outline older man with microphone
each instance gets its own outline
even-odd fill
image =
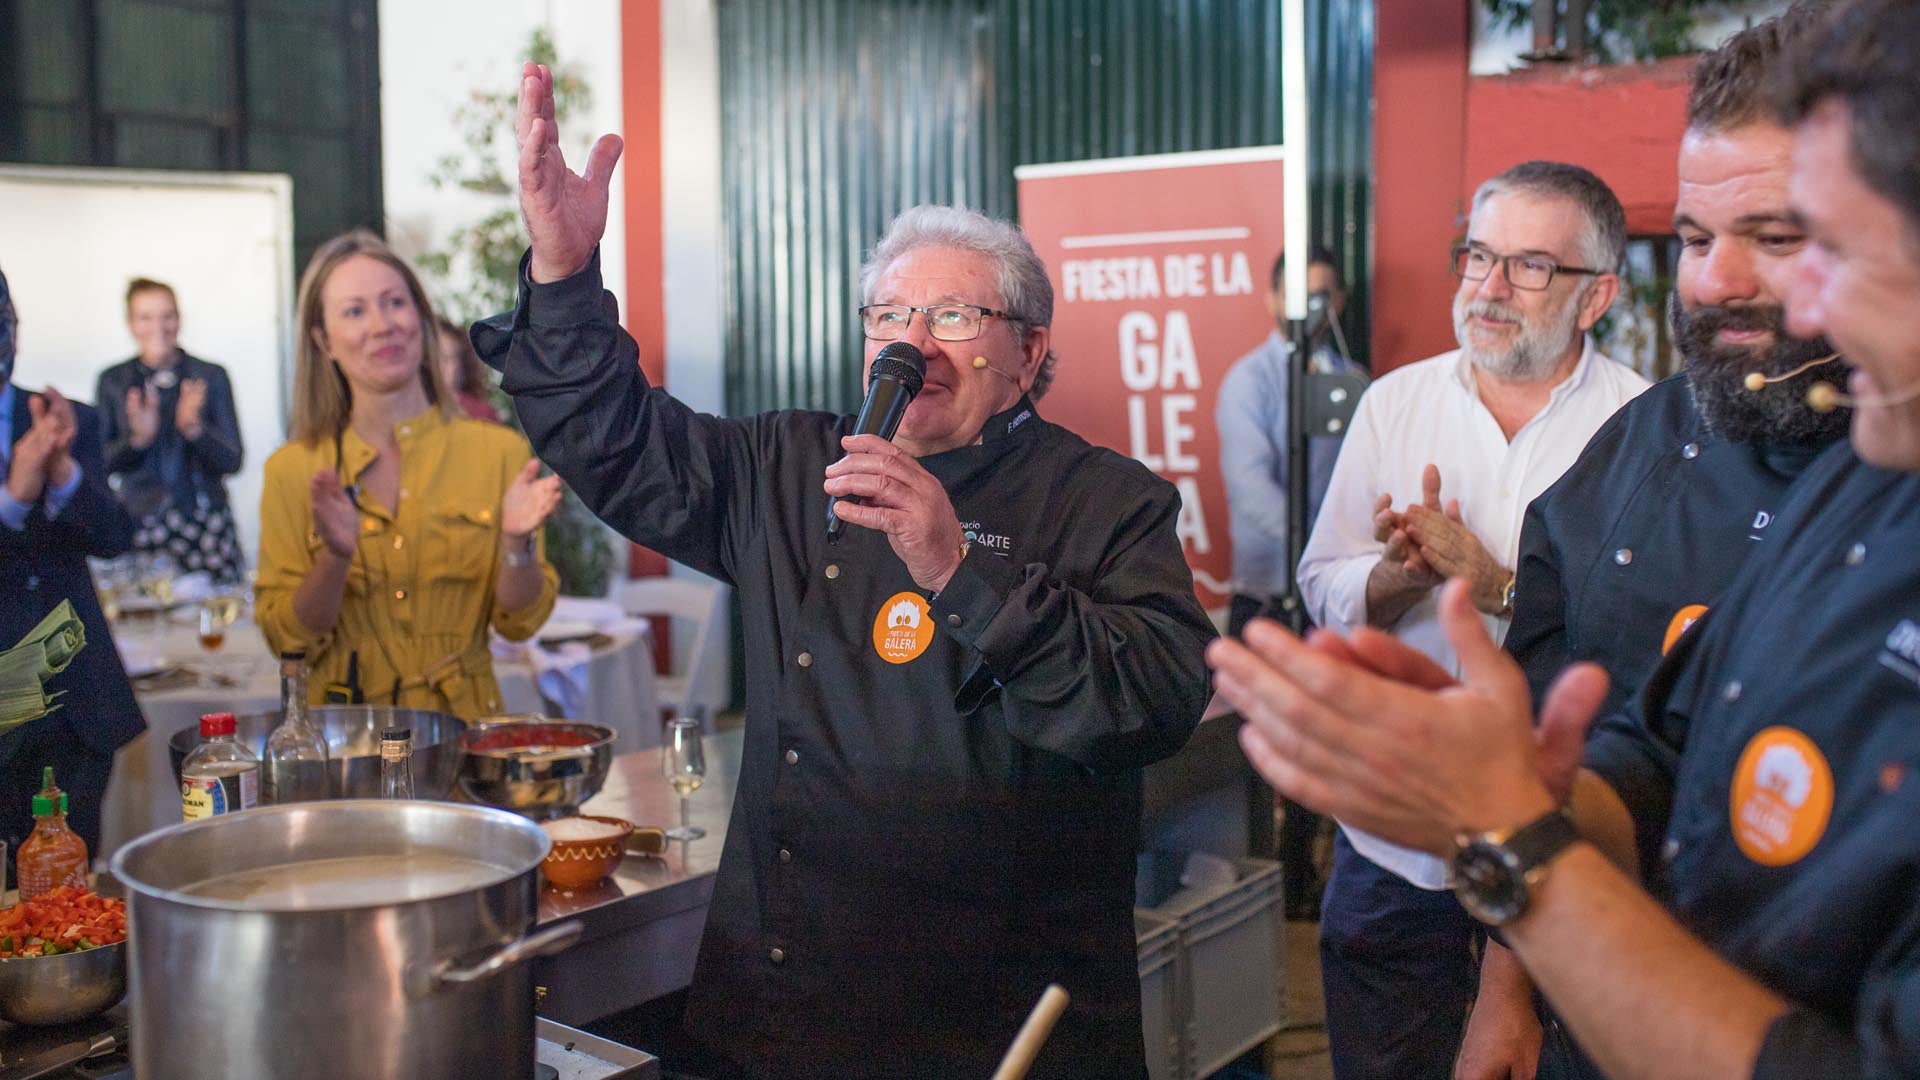
[[[1177,751],[1191,733],[1208,697],[1202,652],[1211,635],[1174,532],[1177,492],[1141,466],[1044,421],[1033,404],[1054,374],[1048,339],[1053,296],[1044,268],[1018,228],[952,207],[918,207],[901,214],[875,249],[862,278],[870,421],[910,392],[891,440],[880,423],[796,410],[737,419],[700,415],[645,381],[598,274],[597,251],[619,139],[603,136],[579,176],[567,170],[555,141],[550,73],[528,64],[520,86],[521,202],[531,238],[516,310],[474,328],[482,356],[499,369],[537,451],[602,517],[636,541],[736,585],[746,637],[748,712],[741,776],[688,1005],[687,1028],[712,1052],[701,1076],[861,1078],[988,1075],[1042,989],[1058,981],[1073,997],[1033,1076],[1145,1076],[1131,914],[1142,766]]]

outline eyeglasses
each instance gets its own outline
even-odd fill
[[[859,308],[864,334],[869,339],[879,341],[897,340],[907,333],[914,313],[924,313],[931,334],[936,340],[951,341],[973,340],[979,335],[983,319],[990,316],[1013,320],[1011,313],[969,304],[939,304],[924,306],[890,305],[869,305]]]
[[[1557,274],[1569,274],[1598,276],[1609,272],[1595,269],[1559,265],[1549,257],[1529,254],[1503,255],[1477,245],[1465,244],[1452,248],[1452,273],[1466,281],[1479,281],[1487,279],[1497,264],[1508,282],[1515,289],[1537,291],[1546,289]]]

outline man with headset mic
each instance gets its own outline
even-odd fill
[[[1823,332],[1853,367],[1845,392],[1823,377],[1807,391],[1813,406],[1852,405],[1851,437],[1806,468],[1730,587],[1653,673],[1638,713],[1606,722],[1638,745],[1608,768],[1615,809],[1567,798],[1582,732],[1608,694],[1600,668],[1578,663],[1561,675],[1541,705],[1538,734],[1524,674],[1472,617],[1460,582],[1444,593],[1442,616],[1464,663],[1459,683],[1378,634],[1300,642],[1269,623],[1250,626],[1247,647],[1220,644],[1212,655],[1221,691],[1249,717],[1242,744],[1261,773],[1300,799],[1450,860],[1456,896],[1503,937],[1582,1045],[1610,1078],[1920,1076],[1920,834],[1912,827],[1920,808],[1920,562],[1920,308],[1920,5],[1910,0],[1847,0],[1789,46],[1776,102],[1796,133],[1788,208],[1809,241],[1791,278],[1785,329],[1803,339]],[[1663,901],[1640,889],[1593,841],[1624,830],[1639,837]]]
[[[1681,247],[1669,312],[1684,368],[1623,407],[1598,433],[1565,475],[1530,505],[1522,528],[1513,620],[1503,646],[1522,666],[1537,705],[1561,670],[1575,660],[1599,663],[1611,679],[1605,712],[1625,710],[1684,631],[1716,602],[1747,558],[1767,540],[1789,484],[1824,450],[1846,436],[1850,410],[1816,411],[1805,400],[1809,383],[1840,370],[1829,341],[1787,333],[1784,306],[1789,283],[1808,240],[1789,212],[1788,189],[1794,135],[1775,118],[1765,92],[1785,46],[1810,28],[1812,9],[1805,5],[1735,34],[1693,66],[1674,220]],[[1507,949],[1491,943],[1483,958],[1480,988],[1455,1076],[1460,1080],[1504,1080],[1540,1059],[1540,1075],[1550,1080],[1597,1075],[1556,1024],[1535,1021],[1532,986]],[[1588,765],[1605,778],[1617,753],[1637,754],[1634,741],[1601,730],[1586,750]],[[1583,797],[1605,797],[1603,789],[1582,783]]]
[[[1033,1076],[1145,1076],[1132,909],[1143,765],[1173,754],[1190,735],[1209,697],[1201,652],[1214,631],[1198,605],[1175,527],[1179,494],[1140,465],[1045,421],[1035,404],[1051,379],[1052,290],[1044,265],[1018,227],[957,207],[919,206],[900,213],[874,248],[859,283],[871,419],[897,411],[898,429],[800,409],[737,418],[700,415],[646,380],[599,277],[597,251],[618,140],[603,136],[578,176],[563,164],[553,132],[550,73],[529,64],[522,79],[520,198],[531,240],[515,310],[474,327],[480,354],[497,368],[539,453],[600,516],[631,538],[736,586],[746,639],[747,720],[738,789],[687,1005],[687,1029],[707,1043],[700,1076],[865,1078],[988,1075],[1046,984],[1058,981],[1073,998],[1037,1062]]]

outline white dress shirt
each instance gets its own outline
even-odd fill
[[[1390,493],[1396,510],[1421,499],[1424,466],[1434,463],[1441,473],[1440,501],[1458,500],[1463,520],[1490,553],[1509,569],[1516,565],[1524,508],[1568,469],[1603,422],[1650,384],[1641,375],[1597,352],[1589,336],[1573,373],[1553,389],[1547,404],[1509,440],[1479,396],[1470,362],[1457,350],[1396,369],[1374,382],[1362,397],[1336,463],[1328,492],[1298,568],[1300,585],[1310,616],[1319,625],[1347,633],[1366,624],[1366,583],[1385,546],[1374,538],[1373,507],[1381,493]],[[1447,866],[1432,855],[1393,845],[1342,824],[1356,850],[1420,888],[1444,889]],[[1458,676],[1460,665],[1437,620],[1437,588],[1408,609],[1392,629],[1396,636]],[[1496,643],[1505,637],[1507,619],[1483,616]]]

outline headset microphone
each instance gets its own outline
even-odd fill
[[[1841,359],[1840,353],[1835,352],[1823,357],[1807,362],[1784,374],[1773,376],[1768,376],[1758,371],[1749,372],[1744,379],[1744,385],[1747,390],[1757,392],[1763,389],[1766,385],[1786,381],[1796,377],[1815,367]]]
[[[1899,391],[1889,394],[1848,395],[1829,383],[1819,382],[1809,389],[1806,402],[1815,412],[1828,413],[1839,407],[1857,408],[1864,407],[1884,407],[1902,404],[1920,397],[1920,382],[1916,382]]]
[[[986,357],[977,355],[972,359],[972,366],[977,370],[986,370],[1018,386],[1018,380],[990,364]]]
[[[1884,407],[1902,404],[1920,397],[1920,381],[1891,394],[1848,395],[1830,382],[1820,381],[1810,387],[1806,394],[1807,405],[1816,412],[1827,413],[1841,407]],[[1771,384],[1792,379],[1814,367],[1842,359],[1838,352],[1809,362],[1781,375],[1767,376],[1757,371],[1749,373],[1744,380],[1745,389],[1756,392]]]

